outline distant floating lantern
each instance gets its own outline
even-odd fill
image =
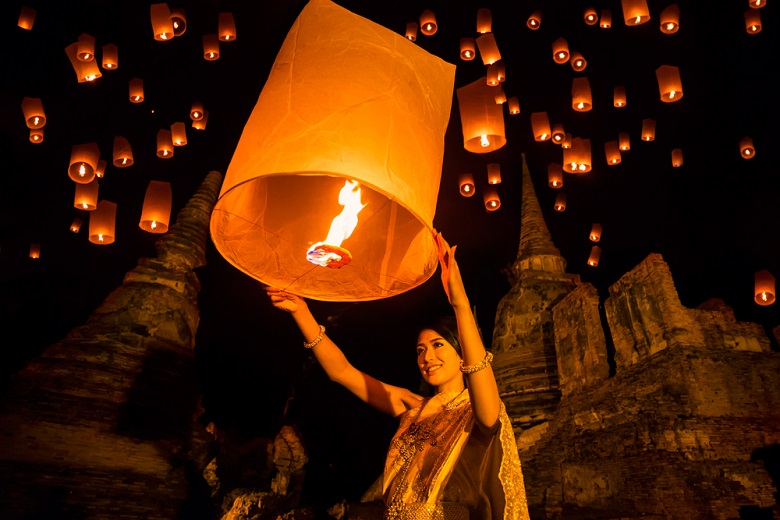
[[[92,182],[95,176],[95,170],[98,164],[100,154],[98,146],[95,142],[85,144],[73,145],[72,148],[68,172],[70,179],[77,183],[86,184]]]
[[[79,83],[91,82],[102,76],[98,66],[95,60],[87,61],[82,61],[78,59],[78,43],[74,43],[65,48],[65,51],[70,61],[76,75]]]
[[[171,125],[171,134],[172,142],[174,146],[185,146],[187,142],[186,128],[183,122],[176,122]]]
[[[475,44],[474,38],[469,37],[465,37],[460,39],[460,54],[461,58],[465,61],[469,61],[473,60],[476,55]]]
[[[621,159],[622,160],[620,151],[619,146],[617,141],[608,141],[604,143],[606,160],[608,165],[613,166],[621,163]]]
[[[438,28],[436,19],[435,15],[432,11],[428,10],[424,10],[421,14],[419,18],[420,32],[426,36],[430,36],[436,33]]]
[[[495,37],[493,33],[487,33],[476,38],[476,43],[478,48],[484,65],[489,65],[501,59],[501,55],[499,51]]]
[[[115,227],[117,204],[106,200],[98,201],[97,208],[90,213],[89,222],[89,242],[102,245],[112,244],[115,240]]]
[[[492,11],[488,8],[480,8],[477,13],[477,25],[476,29],[478,33],[482,34],[492,32]]]
[[[408,40],[413,42],[416,41],[417,37],[418,30],[418,26],[417,22],[408,22],[406,25],[405,35]],[[473,59],[473,52],[472,57]]]
[[[503,104],[507,102],[506,94],[505,93],[502,86],[499,84],[495,89],[499,91],[495,94],[495,102],[498,104]]]
[[[675,34],[679,29],[679,20],[680,12],[678,4],[671,4],[662,11],[660,15],[660,29],[663,34]]]
[[[591,143],[589,139],[574,137],[571,141],[571,148],[564,149],[563,160],[563,166],[565,171],[576,174],[582,174],[591,171],[592,167]]]
[[[582,112],[590,111],[592,108],[592,95],[589,80],[585,77],[575,77],[573,79],[571,92],[572,96],[572,107],[575,111]]]
[[[593,242],[599,242],[601,238],[602,234],[602,224],[594,223],[590,232],[589,236],[589,240]]]
[[[563,187],[563,174],[562,165],[557,163],[552,163],[548,165],[548,184],[550,188],[558,189]]]
[[[515,96],[511,96],[507,101],[509,113],[512,115],[520,114],[520,108],[519,99]]]
[[[500,164],[498,163],[489,163],[487,166],[487,174],[488,184],[494,185],[501,183]]]
[[[677,66],[661,65],[656,71],[656,75],[659,87],[660,97],[663,102],[675,102],[683,97],[683,93],[679,70]]]
[[[740,152],[741,156],[745,159],[752,159],[756,154],[754,146],[751,137],[745,137],[739,142]]]
[[[498,69],[496,66],[498,62],[488,65],[486,72],[486,84],[491,87],[496,86],[500,84],[498,73]]]
[[[642,124],[642,128],[641,139],[644,141],[652,141],[655,139],[656,127],[656,122],[652,119],[648,118],[643,120]]]
[[[564,140],[566,136],[563,125],[558,123],[552,125],[551,136],[553,142],[560,145]]]
[[[29,141],[35,144],[41,144],[44,140],[44,128],[39,128],[35,129],[29,129]]]
[[[763,306],[767,306],[773,304],[776,298],[776,281],[773,275],[768,270],[763,270],[755,273],[754,282],[754,299],[756,303]]]
[[[584,57],[580,52],[572,51],[570,57],[570,63],[572,68],[575,72],[579,72],[584,71],[587,66],[587,62]]]
[[[95,176],[98,178],[104,178],[105,174],[105,170],[107,166],[107,161],[105,160],[100,160],[99,159],[97,168],[95,170]]]
[[[495,104],[493,87],[487,86],[485,76],[471,83],[457,89],[457,96],[461,120],[461,124],[465,150],[475,153],[487,153],[503,147],[506,143],[502,106]]]
[[[174,37],[182,36],[186,32],[187,26],[187,19],[185,10],[182,8],[170,8],[170,14],[169,18],[173,27]]]
[[[106,70],[116,70],[118,67],[118,47],[113,44],[107,44],[102,47],[102,68]]]
[[[74,233],[78,233],[80,230],[83,223],[83,219],[76,217],[73,221],[70,226],[70,231]]]
[[[134,162],[132,149],[128,140],[122,136],[115,136],[114,141],[112,158],[112,162],[114,166],[121,168],[132,166]]]
[[[760,13],[760,11],[756,9],[750,9],[744,13],[744,15],[746,30],[749,34],[756,34],[762,31],[762,27]]]
[[[571,133],[567,133],[566,132],[565,137],[561,143],[561,148],[564,149],[570,149],[572,145],[572,135]]]
[[[29,257],[32,259],[39,259],[40,257],[41,249],[41,245],[38,243],[34,243],[30,245]]]
[[[594,267],[598,266],[600,258],[601,250],[600,246],[594,245],[591,250],[587,263],[590,266]]]
[[[621,151],[626,151],[630,150],[630,134],[626,132],[619,132],[618,139],[619,147]]]
[[[618,108],[626,107],[627,103],[626,91],[624,86],[615,86],[613,94],[613,105]]]
[[[32,30],[35,20],[37,14],[36,10],[32,8],[27,6],[23,6],[21,10],[17,25],[21,28],[27,30]]]
[[[209,110],[204,110],[202,118],[198,120],[193,120],[192,127],[197,130],[205,130],[208,120],[209,114]]]
[[[190,118],[194,121],[201,119],[204,115],[204,108],[202,102],[196,101],[192,103],[190,111]]]
[[[142,230],[152,233],[162,234],[168,231],[172,204],[172,194],[170,182],[154,181],[150,181],[145,194],[139,226]]]
[[[219,44],[220,40],[217,34],[208,34],[202,36],[203,50],[203,54],[204,58],[208,61],[213,61],[218,60],[220,56],[219,51]]]
[[[485,207],[488,212],[493,212],[499,209],[501,205],[501,202],[496,188],[492,186],[487,186],[483,191],[483,199]]]
[[[234,17],[231,12],[221,12],[218,16],[218,40],[225,42],[233,41],[236,39],[237,35]]]
[[[327,0],[309,0],[285,40],[235,150],[211,218],[211,239],[226,260],[253,278],[304,297],[333,301],[364,301],[390,297],[421,285],[438,269],[438,256],[431,232],[440,182],[445,133],[450,119],[455,68],[402,37]],[[476,82],[485,94],[483,106],[503,114],[483,76]],[[360,213],[339,214],[357,199]],[[329,241],[329,225],[339,241]],[[341,228],[338,224],[345,220],[355,225]],[[330,59],[336,52],[345,59]]]
[[[550,139],[552,134],[548,114],[545,112],[533,112],[530,118],[533,136],[535,141],[540,142],[546,141]]]
[[[466,197],[470,197],[474,195],[475,191],[475,185],[472,173],[464,173],[459,175],[459,191],[462,196]]]
[[[175,35],[173,25],[171,18],[171,13],[166,3],[157,3],[150,6],[150,14],[153,36],[156,41],[167,41],[172,39]]]
[[[559,193],[556,198],[554,205],[554,210],[558,212],[562,212],[565,211],[566,207],[566,195],[563,193]]]
[[[91,182],[84,184],[76,183],[75,188],[74,206],[75,208],[87,211],[92,211],[96,209],[98,198],[99,185],[98,184],[98,180],[95,176]]]
[[[495,71],[495,76],[500,84],[506,80],[506,67],[504,61],[498,61],[491,64],[487,66],[488,74],[490,74],[490,70]]]
[[[166,129],[160,129],[157,134],[157,151],[156,153],[158,157],[167,159],[173,157],[174,149],[172,138],[171,131]]]
[[[596,25],[599,20],[597,12],[594,7],[590,6],[590,7],[585,8],[583,16],[584,16],[584,20],[587,25]]]
[[[77,43],[77,53],[76,55],[78,60],[84,62],[90,62],[94,60],[95,54],[95,38],[86,33],[82,33],[78,38]]]
[[[625,24],[628,26],[634,26],[642,24],[646,22],[650,19],[650,12],[646,0],[621,0]]]
[[[554,62],[558,64],[562,64],[566,63],[569,59],[570,54],[567,40],[561,37],[556,40],[552,43],[552,54]]]
[[[606,29],[611,28],[612,24],[612,12],[608,9],[602,9],[600,18],[600,22],[599,24],[601,28]]]
[[[39,98],[24,97],[21,105],[26,125],[29,129],[39,129],[44,127],[46,123],[46,118],[41,99]]]
[[[683,156],[682,149],[672,149],[672,167],[678,168],[683,166]]]
[[[144,98],[144,93],[143,80],[139,78],[132,78],[129,82],[129,100],[133,103],[139,103],[143,102]]]
[[[529,17],[526,24],[529,29],[533,30],[537,30],[541,26],[542,16],[542,10],[534,10]]]

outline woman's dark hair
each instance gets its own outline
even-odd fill
[[[424,330],[432,330],[439,334],[444,339],[452,345],[460,357],[462,357],[462,351],[458,335],[458,328],[456,318],[453,316],[446,316],[434,320],[430,322],[422,323],[417,329],[417,336]]]

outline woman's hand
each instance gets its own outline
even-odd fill
[[[305,301],[300,297],[277,288],[268,286],[263,286],[272,303],[275,307],[289,313],[293,314],[306,306]]]
[[[441,277],[443,286],[448,298],[448,300],[453,307],[464,306],[468,307],[469,304],[465,289],[458,265],[455,259],[455,253],[457,246],[450,247],[447,241],[443,238],[442,234],[434,229],[434,238],[437,246],[439,257],[439,261],[441,268]]]

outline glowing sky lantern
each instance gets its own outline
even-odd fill
[[[675,34],[679,29],[679,24],[680,12],[678,4],[671,4],[662,11],[660,15],[660,29],[663,34]]]
[[[575,111],[582,112],[590,111],[592,108],[592,95],[589,80],[585,77],[575,77],[572,81],[572,86],[571,90],[572,98],[572,107]]]
[[[591,231],[589,235],[589,240],[592,242],[599,242],[601,238],[602,234],[602,225],[598,223],[593,223]]]
[[[555,211],[560,212],[565,211],[566,207],[566,194],[560,192],[556,197],[553,207]]]
[[[489,163],[487,166],[487,174],[488,184],[494,185],[501,183],[501,179],[500,164],[498,163]]]
[[[174,154],[174,145],[171,130],[165,129],[158,130],[156,139],[157,147],[156,155],[161,158],[168,159],[172,158]]]
[[[461,195],[465,197],[469,197],[473,196],[476,190],[475,187],[473,175],[470,173],[464,173],[459,175],[459,191]]]
[[[656,121],[650,118],[645,118],[647,119],[643,119],[642,124],[641,139],[644,141],[654,141],[656,132]]]
[[[427,36],[431,36],[437,32],[438,27],[435,15],[431,10],[426,10],[421,13],[419,18],[420,32]]]
[[[171,13],[166,3],[156,3],[150,5],[150,14],[153,36],[156,41],[168,41],[173,39],[174,35],[174,30],[171,18]]]
[[[602,9],[599,24],[600,27],[604,29],[609,29],[612,25],[612,15],[611,10],[607,9]]]
[[[22,6],[17,23],[17,26],[25,30],[32,30],[35,20],[37,12],[34,8],[27,6]]]
[[[548,114],[545,112],[533,112],[530,118],[533,136],[535,141],[540,142],[546,141],[550,139],[552,134]]]
[[[89,242],[100,245],[107,245],[115,242],[115,231],[117,204],[106,200],[98,201],[97,208],[90,213],[89,222]]]
[[[676,168],[681,167],[684,165],[683,158],[683,154],[682,149],[678,148],[672,150],[671,154],[672,160],[672,166]]]
[[[566,132],[565,132],[563,124],[557,123],[552,125],[551,136],[553,142],[559,145],[562,144],[566,136]]]
[[[76,217],[72,222],[69,228],[71,232],[75,233],[79,232],[84,221],[80,218]]]
[[[497,189],[493,186],[487,186],[483,191],[483,200],[485,207],[488,212],[493,212],[497,210],[501,207],[501,202],[498,193]]]
[[[669,65],[661,65],[656,71],[656,75],[658,83],[661,101],[669,103],[679,101],[683,96],[683,91],[678,67]]]
[[[604,143],[605,153],[607,164],[613,166],[621,163],[622,160],[620,151],[619,146],[617,141],[608,141]]]
[[[481,34],[488,33],[492,31],[492,11],[488,8],[480,8],[477,12],[477,19],[476,28],[477,32]]]
[[[552,44],[552,53],[553,61],[558,64],[564,64],[569,60],[570,54],[567,40],[561,37],[555,40]]]
[[[762,29],[762,25],[761,20],[760,11],[756,9],[750,9],[744,13],[745,25],[746,30],[748,34],[756,34],[760,33]]]
[[[170,183],[161,181],[151,181],[146,189],[139,226],[143,230],[152,233],[159,234],[167,232],[169,225],[172,203],[172,192]]]
[[[594,267],[598,266],[602,249],[599,246],[595,245],[591,247],[591,251],[587,263],[588,265]]]
[[[113,44],[107,44],[102,46],[102,58],[101,65],[103,69],[108,70],[116,70],[118,67],[118,47]]]
[[[209,110],[204,110],[200,119],[194,120],[192,122],[192,128],[198,130],[205,130],[206,128],[209,116]]]
[[[210,61],[215,61],[219,59],[220,55],[220,51],[219,46],[220,42],[218,34],[206,34],[202,36],[203,56],[205,60]]]
[[[74,207],[81,210],[90,211],[95,210],[98,202],[98,193],[99,189],[98,180],[95,176],[92,181],[86,184],[75,183]]]
[[[495,38],[494,33],[486,33],[476,38],[476,43],[478,48],[484,65],[489,65],[501,59],[501,55]]]
[[[588,25],[596,25],[599,20],[597,12],[595,8],[591,6],[585,8],[583,15],[585,23]]]
[[[408,40],[413,42],[416,41],[417,37],[418,30],[418,26],[417,22],[408,22],[406,25],[405,35]],[[473,59],[473,54],[472,57]]]
[[[38,243],[34,243],[30,245],[29,256],[32,259],[38,259],[40,258],[41,250],[41,245]]]
[[[231,12],[221,12],[218,16],[218,39],[223,42],[230,42],[236,40],[237,36],[236,27],[234,17]]]
[[[628,26],[634,26],[642,24],[646,22],[650,19],[650,13],[646,0],[621,0],[625,24]]]
[[[90,183],[95,177],[95,169],[97,168],[100,154],[98,145],[94,142],[83,144],[73,145],[72,148],[68,172],[70,179],[77,183],[84,184]]]
[[[143,102],[144,98],[144,90],[143,79],[139,78],[132,78],[129,82],[129,99],[131,103],[139,103]]]
[[[173,27],[174,37],[182,36],[186,32],[187,28],[187,22],[186,11],[182,8],[171,8],[169,18]]]
[[[761,306],[767,306],[773,304],[776,298],[776,281],[773,275],[768,270],[761,270],[763,271],[756,272],[754,278],[754,301]]]
[[[627,151],[631,149],[630,142],[630,134],[626,132],[619,132],[618,139],[619,147],[621,151]]]
[[[537,30],[541,26],[542,16],[542,10],[534,10],[528,18],[526,24],[529,29],[533,30]]]
[[[79,83],[86,83],[91,82],[102,76],[97,63],[95,59],[88,61],[81,61],[78,57],[78,48],[79,44],[75,42],[64,49],[70,61],[76,75]]]
[[[627,104],[627,100],[626,91],[624,86],[615,86],[613,92],[613,106],[619,108],[624,108]]]
[[[85,32],[78,36],[77,45],[77,51],[76,56],[79,61],[86,62],[94,61],[95,57],[95,38]]]
[[[128,140],[122,136],[115,136],[114,140],[112,162],[114,166],[121,168],[132,166],[134,162],[133,154],[131,146]]]
[[[746,136],[739,142],[740,152],[741,156],[745,159],[751,159],[755,156],[756,152],[753,143],[752,138]]]
[[[476,55],[475,40],[471,37],[464,37],[460,39],[460,57],[465,61],[469,61],[473,60]]]
[[[563,174],[562,165],[557,163],[550,163],[548,166],[548,186],[555,189],[559,189],[563,187]]]
[[[508,110],[511,115],[515,115],[520,114],[521,108],[520,110],[520,105],[519,100],[517,96],[512,96],[507,99]]]
[[[43,128],[46,123],[46,117],[41,98],[24,97],[22,101],[22,110],[25,120],[26,126],[31,129],[36,129]]]
[[[465,150],[475,153],[486,153],[502,148],[506,143],[505,131],[502,106],[495,103],[495,89],[486,84],[486,77],[482,77],[471,83],[457,89],[457,97],[460,114],[464,145]]]

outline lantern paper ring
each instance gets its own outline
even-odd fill
[[[431,230],[439,188],[446,130],[450,118],[455,68],[394,31],[388,30],[327,0],[309,0],[288,33],[235,150],[211,216],[210,231],[214,246],[227,261],[252,278],[307,298],[328,301],[369,301],[401,294],[424,283],[438,268],[438,255]],[[328,240],[329,229],[341,209],[341,190],[352,181],[359,185],[361,206],[354,231],[340,243]],[[351,261],[340,266],[335,263],[324,268],[309,261],[306,253],[319,241],[348,250]],[[344,56],[344,60],[331,60],[334,53]]]

